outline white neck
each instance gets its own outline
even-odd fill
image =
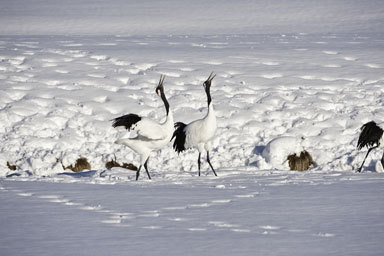
[[[215,113],[212,102],[208,107],[207,115],[206,115],[205,119],[215,122],[216,122],[216,117]]]

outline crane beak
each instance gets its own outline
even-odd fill
[[[203,83],[204,88],[206,89],[206,88],[211,86],[211,80],[212,82],[213,78],[215,78],[215,76],[217,75],[212,72],[209,76],[207,80]]]
[[[207,81],[211,82],[216,76],[216,73],[215,75],[212,71],[207,80]]]

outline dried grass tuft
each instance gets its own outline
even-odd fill
[[[116,157],[115,155],[115,159],[107,162],[105,166],[108,169],[110,169],[114,167],[119,167],[131,170],[137,171],[139,169],[136,166],[131,163],[126,163],[120,164],[116,161]]]
[[[287,159],[289,163],[290,170],[304,171],[309,169],[310,166],[315,164],[314,163],[312,157],[307,151],[302,151],[300,154],[300,156],[295,155],[297,154],[292,154],[287,157]]]
[[[82,157],[76,160],[75,166],[72,165],[72,164],[66,167],[64,166],[62,162],[61,163],[64,170],[67,169],[69,169],[73,171],[74,172],[81,172],[83,170],[88,169],[86,170],[91,170],[91,166],[87,159]]]
[[[8,162],[7,161],[7,166],[10,170],[15,171],[16,171],[17,167],[16,165],[13,165]]]

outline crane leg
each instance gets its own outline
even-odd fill
[[[209,155],[209,151],[207,151],[207,161],[209,164],[215,176],[217,176],[217,175],[210,161]]]
[[[148,157],[144,164],[144,167],[148,176],[149,179],[151,179],[151,177],[148,171],[147,165],[149,157]]]
[[[136,172],[136,181],[137,181],[140,175],[140,170],[142,166],[140,165],[137,171]]]
[[[366,159],[371,151],[372,150],[378,147],[380,145],[377,145],[374,147],[369,148],[369,149],[361,165],[356,171],[357,172],[361,172],[361,171]]]
[[[384,170],[384,152],[383,155],[381,159],[381,163]]]
[[[198,176],[200,176],[200,169],[201,161],[200,160],[201,154],[199,151],[198,160]]]

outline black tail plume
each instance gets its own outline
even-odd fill
[[[173,140],[174,137],[175,139],[173,146],[174,150],[179,153],[185,150],[185,143],[186,135],[184,131],[184,129],[186,126],[187,125],[181,122],[178,122],[174,124],[175,130],[174,132],[171,140]]]
[[[383,129],[378,126],[377,125],[374,121],[372,121],[365,124],[361,127],[361,132],[358,140],[358,144],[357,145],[358,149],[361,149],[366,146],[371,148],[374,144],[379,145],[379,141],[381,138],[383,134]]]
[[[123,126],[127,129],[130,130],[133,124],[135,124],[141,120],[141,117],[135,114],[128,114],[114,119],[112,119],[113,123],[112,125],[114,128],[119,126]]]

